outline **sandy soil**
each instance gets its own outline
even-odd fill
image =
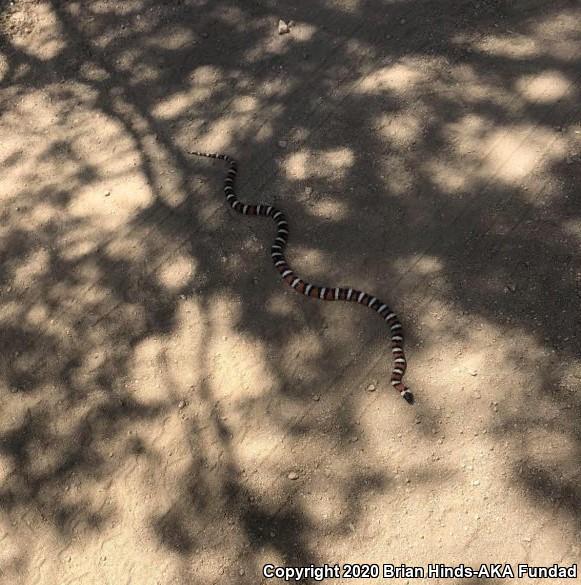
[[[0,582],[14,584],[146,585],[284,582],[262,578],[263,564],[298,566],[351,563],[479,565],[483,563],[579,564],[581,536],[581,316],[580,90],[581,12],[576,1],[300,0],[294,2],[205,0],[157,1],[19,0],[0,3],[0,188]],[[189,149],[226,151],[240,159],[240,198],[275,203],[286,210],[291,224],[289,258],[298,273],[320,284],[358,286],[390,301],[402,319],[416,406],[410,407],[389,388],[390,354],[386,328],[368,309],[308,300],[282,287],[267,254],[274,228],[268,221],[234,215],[222,201],[223,165],[189,156]],[[368,579],[360,582],[483,584],[508,582],[494,578]],[[294,20],[289,34],[277,34],[278,19]]]

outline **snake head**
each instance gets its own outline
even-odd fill
[[[407,388],[401,393],[401,394],[404,399],[405,400],[410,404],[414,404],[414,397],[411,391]]]

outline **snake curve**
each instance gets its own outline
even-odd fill
[[[275,267],[286,284],[296,291],[308,297],[331,301],[352,301],[366,306],[377,312],[387,323],[390,328],[393,362],[393,367],[391,377],[391,384],[394,388],[408,403],[413,404],[414,398],[410,390],[402,381],[405,373],[407,364],[403,347],[404,340],[402,326],[394,312],[380,299],[365,292],[351,288],[341,287],[330,288],[311,284],[299,278],[289,266],[284,255],[284,251],[287,244],[289,231],[286,217],[282,211],[273,206],[264,204],[245,204],[238,200],[234,190],[234,185],[238,170],[237,160],[225,154],[190,151],[191,155],[221,160],[229,165],[223,188],[228,204],[236,211],[244,215],[270,216],[277,224],[277,234],[271,248],[271,256]]]

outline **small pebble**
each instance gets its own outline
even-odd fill
[[[304,191],[306,195],[311,195],[313,191],[312,187],[308,186],[306,187],[305,187]]]
[[[240,569],[239,571],[239,575],[242,576],[244,576],[245,572],[245,570],[244,569]]]
[[[288,474],[288,479],[293,480],[297,480],[299,477],[298,473],[297,473],[293,471]]]
[[[281,18],[278,23],[278,33],[279,35],[288,34],[290,31],[289,23],[288,25],[285,21],[284,22]]]
[[[373,384],[369,384],[367,388],[367,391],[370,392],[374,392],[376,390],[376,386]]]
[[[318,402],[320,400],[320,396],[318,395],[313,395],[312,398],[313,401]]]
[[[480,481],[478,480],[474,480],[472,483],[473,486],[478,486],[480,485]]]
[[[278,143],[279,147],[284,148],[286,148],[288,144],[289,143],[285,140],[280,140]]]
[[[178,403],[178,407],[181,411],[181,409],[185,408],[186,404],[187,403],[183,400],[182,400]]]

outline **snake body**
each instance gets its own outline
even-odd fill
[[[405,373],[407,364],[403,347],[404,338],[401,324],[396,315],[386,303],[368,293],[356,289],[343,287],[327,287],[311,284],[298,277],[287,263],[284,253],[288,240],[289,231],[288,224],[285,214],[274,206],[263,204],[244,204],[237,198],[234,188],[238,167],[236,160],[226,154],[210,153],[191,151],[190,154],[225,161],[228,166],[223,188],[226,199],[232,209],[244,215],[266,216],[272,218],[277,223],[277,233],[271,248],[271,256],[275,267],[278,271],[284,282],[297,292],[309,297],[330,301],[345,301],[356,302],[370,308],[379,314],[390,328],[391,336],[393,367],[391,377],[391,385],[408,403],[413,404],[413,395],[407,386],[402,381]]]

